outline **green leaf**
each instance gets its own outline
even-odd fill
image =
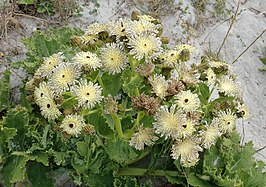
[[[104,86],[103,91],[105,94],[106,97],[109,94],[113,95],[111,96],[115,96],[117,95],[119,90],[120,90],[121,85],[120,74],[111,75],[107,73],[104,73],[101,78],[103,82]]]
[[[10,96],[10,76],[11,74],[9,70],[7,70],[3,73],[3,77],[0,80],[0,112],[5,109],[7,109],[10,105],[10,100],[9,102]]]
[[[1,172],[3,176],[4,183],[7,187],[11,187],[13,183],[17,182],[24,181],[26,177],[26,164],[29,159],[28,157],[22,156],[10,156],[6,163],[5,164]]]
[[[12,128],[2,127],[4,128],[0,128],[0,155],[3,155],[3,152],[7,152],[12,150],[12,148],[11,144],[12,144],[11,140],[15,137],[17,133],[17,129],[13,128]],[[4,149],[8,148],[8,150],[6,150]]]
[[[7,114],[3,119],[3,126],[6,127],[10,128],[14,128],[17,130],[17,134],[14,138],[13,140],[14,145],[13,146],[15,150],[23,150],[23,149],[25,146],[24,142],[25,140],[25,135],[27,131],[26,125],[27,126],[29,122],[29,114],[28,114],[26,109],[18,106],[17,108],[9,110]]]
[[[27,173],[29,181],[31,182],[33,187],[54,187],[54,179],[51,177],[49,177],[50,173],[51,172],[49,167],[45,167],[43,164],[36,162],[31,162],[29,165],[28,170],[27,168]]]
[[[199,88],[198,86],[199,90],[199,95],[198,95],[201,102],[205,105],[207,104],[209,99],[210,95],[209,87],[205,84],[204,83],[200,83],[198,84]]]
[[[123,82],[122,87],[124,92],[128,94],[130,96],[138,95],[140,93],[138,93],[140,89],[141,84],[144,80],[145,79],[141,76],[137,74],[132,75],[131,69],[129,68],[125,70],[124,70],[122,74],[122,80]]]
[[[111,159],[117,162],[122,164],[132,160],[136,158],[138,155],[134,150],[134,148],[129,145],[128,142],[120,139],[118,139],[114,142],[111,140],[107,140],[106,145],[106,151],[108,155],[109,155]]]
[[[260,58],[260,60],[265,66],[266,64],[266,57],[262,58]]]
[[[194,187],[214,187],[217,186],[210,183],[211,182],[201,179],[194,174],[196,173],[190,173],[188,176],[188,180],[187,178],[188,184],[189,184],[193,186]]]
[[[18,0],[17,4],[18,3],[19,4],[30,5],[35,3],[35,0]]]

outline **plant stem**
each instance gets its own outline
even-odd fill
[[[141,115],[142,117],[144,112],[143,111],[139,111],[137,115],[137,119],[136,119],[134,124],[132,128],[127,132],[126,137],[129,139],[135,131],[135,129],[139,126],[139,122],[141,118]]]
[[[100,85],[101,86],[103,91],[103,95],[106,96],[105,90],[103,82],[101,78],[100,71],[99,72],[97,76],[97,80]]]
[[[232,63],[233,65],[247,50],[262,36],[266,31],[266,29],[264,30],[257,36],[253,42],[251,42],[251,44],[239,55],[238,56]]]
[[[124,137],[122,129],[121,122],[117,114],[116,113],[112,113],[114,114],[111,114],[113,120],[115,124],[115,128],[119,138],[122,139]]]
[[[180,173],[176,171],[171,171],[165,170],[167,171],[161,170],[149,171],[148,169],[142,168],[123,168],[118,171],[117,175],[124,176],[142,176],[146,175],[159,176],[164,176],[168,175],[173,176],[180,176]]]
[[[227,38],[229,34],[236,19],[238,12],[240,4],[240,0],[238,0],[238,2],[237,6],[236,11],[232,19],[232,21],[227,32],[225,37],[224,38],[222,43],[217,53],[217,57],[219,57],[219,54],[224,45]]]

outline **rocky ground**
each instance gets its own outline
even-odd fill
[[[244,102],[250,107],[251,113],[251,119],[241,122],[236,126],[243,138],[242,143],[253,140],[255,149],[257,149],[256,158],[266,162],[266,92],[266,73],[257,69],[264,66],[258,59],[264,55],[266,44],[266,33],[262,34],[250,48],[247,47],[266,29],[266,0],[241,0],[236,18],[229,33],[228,30],[230,25],[238,4],[238,0],[232,0],[227,2],[225,7],[215,8],[215,4],[206,6],[202,11],[201,7],[193,6],[189,0],[178,1],[160,0],[155,1],[147,0],[98,0],[100,6],[97,10],[97,14],[89,14],[89,11],[94,8],[94,3],[79,2],[83,8],[82,16],[68,19],[64,24],[74,27],[86,28],[87,25],[95,21],[104,22],[127,16],[128,18],[133,10],[159,17],[164,25],[164,35],[169,37],[171,46],[181,42],[187,42],[195,45],[198,49],[198,57],[205,52],[218,52],[228,31],[228,37],[221,49],[220,53],[222,58],[232,65],[232,68],[238,76],[238,80],[242,86],[244,93]],[[21,42],[21,38],[29,36],[38,28],[42,29],[52,24],[45,19],[35,18],[24,16],[16,16],[19,24],[4,38],[0,42],[0,50],[11,59],[2,60],[2,65],[0,69],[0,74],[13,61],[25,58],[25,49]],[[26,76],[23,70],[14,70],[12,74],[12,87],[15,94],[17,86],[21,83],[20,79]],[[237,57],[247,48],[248,50],[232,64]]]

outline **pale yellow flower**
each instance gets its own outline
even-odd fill
[[[214,146],[216,142],[219,136],[220,138],[221,134],[219,130],[218,123],[219,125],[219,120],[216,118],[215,118],[211,121],[213,122],[209,125],[206,125],[204,128],[204,130],[200,132],[202,143],[201,142],[202,146],[206,149],[209,149],[213,144]]]
[[[145,145],[149,146],[153,145],[156,140],[158,140],[158,137],[154,135],[154,129],[150,128],[145,128],[142,126],[141,125],[138,129],[138,131],[131,136],[131,141],[130,139],[129,145],[133,147],[138,150],[143,150]]]
[[[120,19],[116,20],[118,21],[113,21],[108,24],[108,28],[110,35],[114,35],[118,37],[118,38],[126,36],[126,29],[128,28],[130,20],[129,22],[129,20],[120,18]]]
[[[90,34],[92,35],[86,34],[84,34],[84,35],[79,38],[81,38],[81,42],[85,45],[90,44],[91,45],[95,45],[98,40],[99,40],[97,35],[94,35]]]
[[[181,136],[184,138],[186,138],[190,136],[196,131],[195,127],[196,123],[194,120],[188,118],[187,120],[186,118],[186,122],[182,125],[181,132]]]
[[[194,53],[196,50],[196,48],[188,44],[184,44],[176,46],[176,51],[177,51],[179,55],[185,50],[187,50],[188,51],[190,55]]]
[[[54,54],[49,57],[45,57],[43,62],[40,68],[39,69],[40,75],[43,77],[47,77],[47,78],[51,76],[54,72],[54,69],[61,63],[62,63],[65,58],[62,52],[61,52]]]
[[[106,71],[111,74],[114,74],[119,73],[127,66],[128,62],[127,58],[123,51],[123,49],[121,45],[114,43],[110,43],[112,44],[106,44],[106,48],[102,48],[101,51],[101,58],[104,69]]]
[[[135,58],[139,60],[143,59],[144,57],[147,59],[153,59],[159,56],[159,55],[161,51],[161,42],[159,38],[152,34],[148,34],[150,35],[144,35],[134,36],[129,39],[129,47],[131,48],[130,53],[132,56],[133,54]]]
[[[39,87],[35,87],[34,96],[36,103],[39,104],[42,102],[42,99],[47,97],[52,99],[54,95],[53,91],[50,88],[47,84],[46,82],[41,82],[39,85]]]
[[[168,106],[164,105],[165,106],[161,106],[161,107],[155,115],[154,117],[155,121],[154,124],[155,132],[166,138],[164,139],[170,138],[177,139],[181,137],[181,132],[183,124],[184,125],[186,125],[186,120],[184,115],[178,111],[177,112],[176,107],[175,105],[171,106],[170,110],[168,110]]]
[[[216,81],[216,75],[212,69],[210,68],[209,68],[206,73],[207,74],[206,78],[207,78],[208,85],[214,85]]]
[[[84,126],[85,128],[86,124],[85,124],[83,119],[82,116],[75,114],[74,115],[70,115],[66,116],[60,125],[60,129],[61,127],[63,131],[70,135],[77,136],[80,134]]]
[[[101,95],[102,93],[102,89],[97,83],[95,84],[89,81],[89,83],[86,79],[82,79],[79,83],[78,85],[74,85],[71,89],[71,93],[76,96],[77,96],[78,104],[78,106],[85,107],[85,106],[89,108],[90,109],[92,108],[102,100],[103,96]]]
[[[181,92],[177,94],[176,99],[177,99],[176,102],[180,108],[186,112],[192,112],[197,110],[200,106],[200,102],[198,97],[196,93],[193,94],[190,90],[186,90],[188,91],[181,91]]]
[[[52,77],[50,78],[49,83],[52,87],[53,90],[57,93],[61,93],[69,90],[69,87],[74,84],[79,77],[81,73],[80,71],[80,67],[76,64],[70,63],[63,63],[65,64],[60,64],[60,66],[56,68],[54,73]]]
[[[218,61],[210,61],[209,63],[211,67],[218,68],[224,67],[228,68],[229,66],[226,62]]]
[[[237,116],[229,109],[225,111],[220,111],[218,115],[219,124],[219,128],[222,133],[230,133],[234,130],[236,122]]]
[[[156,73],[156,75],[152,77],[152,76],[148,79],[151,85],[152,85],[152,89],[155,94],[162,99],[167,95],[168,83],[168,81],[164,79],[166,78],[160,74],[161,75],[157,75]]]
[[[156,34],[158,33],[158,29],[159,29],[158,25],[156,25],[146,20],[142,19],[138,20],[140,21],[135,20],[130,22],[129,28],[128,26],[126,29],[126,31],[128,35],[133,35],[150,34]]]
[[[54,120],[60,116],[61,114],[61,113],[57,107],[57,106],[52,98],[48,97],[44,97],[46,98],[39,99],[39,101],[38,101],[41,111],[42,117],[43,115],[46,119],[50,120]]]
[[[108,30],[108,26],[107,24],[103,24],[96,22],[90,25],[89,26],[86,30],[86,34],[89,35],[96,35],[100,33],[101,32],[106,31]]]
[[[179,57],[179,52],[176,50],[173,49],[171,50],[166,51],[165,57],[164,60],[164,65],[167,67],[175,67],[177,65]]]
[[[245,120],[250,118],[250,111],[248,107],[244,104],[240,104],[237,108],[237,111],[244,120],[245,118]]]
[[[243,94],[242,91],[236,82],[230,78],[226,77],[222,77],[219,82],[219,84],[217,88],[218,91],[225,94],[227,96],[232,96],[240,99],[240,97],[241,99]]]
[[[87,52],[80,52],[76,54],[73,59],[74,61],[75,62],[86,68],[88,68],[90,70],[94,70],[101,67],[101,65],[102,65],[100,60],[96,54],[95,53]]]
[[[175,144],[173,144],[171,151],[172,152],[171,154],[172,158],[176,160],[180,158],[181,164],[182,166],[187,167],[191,167],[196,165],[199,159],[199,152],[203,150],[199,145],[199,141],[197,138],[191,137],[186,139],[177,141]]]

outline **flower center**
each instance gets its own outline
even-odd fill
[[[185,99],[184,102],[186,103],[190,100],[187,99]]]
[[[62,77],[63,78],[66,76],[63,74]]]
[[[73,128],[74,126],[73,122],[72,124],[71,122],[69,125],[70,128]]]
[[[40,94],[41,98],[44,94],[42,93]]]
[[[47,104],[47,105],[48,110],[51,106],[50,104]]]
[[[90,94],[91,93],[87,93],[88,97]]]

